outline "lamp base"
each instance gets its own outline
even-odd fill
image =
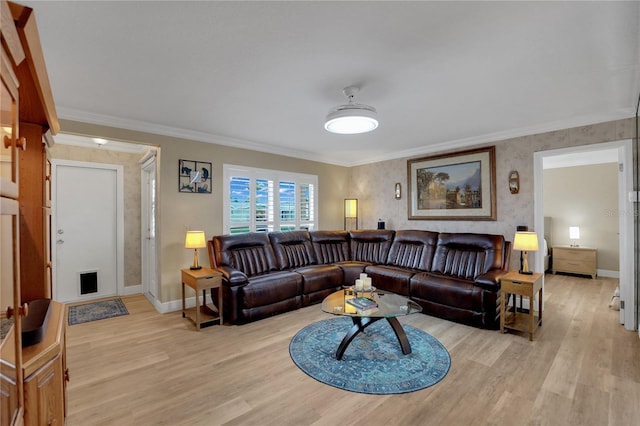
[[[532,271],[519,271],[519,274],[530,275],[534,274],[533,273]]]
[[[190,270],[198,270],[203,268],[200,266],[192,266],[191,265]]]

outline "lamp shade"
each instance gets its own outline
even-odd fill
[[[569,228],[569,238],[572,239],[580,239],[580,228],[577,226],[572,226],[570,227]]]
[[[185,244],[185,248],[189,249],[193,249],[202,248],[206,247],[205,235],[204,231],[189,231],[186,233]]]
[[[358,200],[356,199],[346,199],[345,198],[344,213],[345,218],[357,218],[357,206]]]
[[[536,232],[516,232],[513,246],[514,250],[527,251],[538,251],[538,240]]]

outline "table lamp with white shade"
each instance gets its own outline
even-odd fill
[[[513,247],[515,251],[516,250],[522,251],[520,273],[530,275],[534,273],[529,270],[528,261],[528,251],[538,251],[538,240],[536,232],[516,232],[515,235]]]
[[[197,249],[206,247],[205,235],[204,231],[189,231],[186,233],[185,244],[185,248],[190,249],[194,249],[194,260],[193,265],[189,268],[192,270],[197,270],[203,267],[199,266]]]
[[[569,229],[569,237],[571,241],[571,247],[577,247],[579,246],[577,242],[580,238],[580,228],[577,226],[570,226]]]

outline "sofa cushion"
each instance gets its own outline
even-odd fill
[[[350,260],[354,261],[367,262],[375,264],[386,264],[389,251],[395,232],[391,230],[354,230],[349,232],[350,242]]]
[[[343,272],[341,268],[335,265],[312,265],[295,269],[295,272],[302,276],[302,300],[303,306],[321,302],[325,297],[339,289],[342,285],[343,281]]]
[[[349,260],[349,234],[345,231],[314,231],[310,233],[310,237],[317,263],[322,264],[330,264]]]
[[[279,269],[284,270],[296,268],[316,264],[315,254],[311,243],[310,236],[308,231],[290,231],[286,232],[273,232],[269,233],[269,239],[272,245],[273,249]]]
[[[465,280],[443,275],[426,272],[422,272],[414,275],[410,280],[409,289],[411,296],[420,299],[427,300],[440,305],[455,307],[459,309],[479,312],[483,312],[482,288],[475,286],[472,282]]]
[[[405,295],[405,296],[409,295],[409,280],[416,272],[416,271],[394,266],[377,265],[366,266],[365,271],[372,279],[372,285],[378,289],[385,290],[398,294]]]
[[[498,235],[463,233],[439,233],[437,245],[434,256],[431,271],[452,277],[468,280],[473,280],[478,276],[487,272],[492,269],[502,269],[504,257],[505,241],[503,236]]]
[[[302,293],[306,294],[325,289],[336,289],[342,285],[343,279],[343,273],[341,268],[335,265],[312,265],[306,267],[294,269],[296,270],[294,271],[302,276]]]
[[[213,243],[215,254],[216,266],[227,266],[237,269],[250,277],[277,270],[275,256],[268,237],[266,233],[247,233],[249,234],[215,236],[213,239]]]
[[[253,308],[271,304],[288,299],[299,297],[302,289],[302,275],[289,271],[278,271],[263,275],[251,277],[248,284],[239,289],[242,302],[242,308]]]
[[[430,271],[434,252],[438,239],[438,232],[414,230],[400,230],[395,232],[395,236],[391,245],[386,264],[414,270]]]
[[[337,262],[334,264],[340,267],[343,271],[343,285],[351,286],[355,285],[355,280],[360,278],[358,277],[364,272],[366,267],[373,264],[369,262],[364,262],[352,261],[346,260],[348,261]]]

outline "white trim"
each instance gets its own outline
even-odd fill
[[[367,157],[363,153],[359,161],[349,162],[324,154],[282,147],[259,142],[174,127],[152,123],[99,114],[91,113],[62,106],[56,106],[57,111],[60,118],[94,124],[186,139],[263,152],[308,160],[312,158],[316,161],[346,167],[358,166],[377,162],[427,154],[439,151],[461,148],[524,136],[571,128],[598,123],[630,118],[636,114],[634,108],[625,108],[609,113],[578,117],[559,121],[454,140],[442,141],[407,150],[375,156]]]
[[[535,227],[539,239],[544,235],[543,184],[543,161],[545,157],[560,155],[577,152],[600,151],[606,149],[618,150],[618,162],[624,164],[624,171],[620,173],[618,182],[619,200],[620,269],[619,273],[621,300],[625,301],[626,308],[620,310],[620,322],[624,324],[626,330],[634,330],[638,327],[635,316],[636,304],[634,277],[634,257],[633,224],[633,204],[629,199],[628,194],[633,190],[632,181],[633,176],[632,155],[632,148],[631,139],[543,151],[534,153],[534,215]],[[543,256],[537,256],[535,260],[535,270],[543,270]]]
[[[116,239],[116,295],[122,295],[124,292],[124,197],[123,180],[124,168],[122,165],[57,159],[51,159],[52,186],[52,198],[51,202],[52,222],[54,226],[57,222],[57,201],[55,196],[57,177],[57,166],[63,166],[112,170],[116,171]],[[52,244],[52,263],[55,265],[57,261],[57,249],[56,244]],[[57,278],[55,272],[52,276],[52,292],[55,296],[57,287]]]
[[[158,300],[154,300],[150,299],[148,295],[143,294],[152,305],[153,305],[157,312],[164,314],[172,312],[181,311],[182,307],[181,299],[173,300],[166,302],[161,302]],[[195,296],[190,297],[185,297],[185,304],[186,308],[190,308],[195,307],[196,303]],[[142,294],[141,291],[137,293]]]
[[[56,106],[59,118],[88,123],[161,135],[233,147],[303,159],[314,158],[318,161],[343,166],[349,166],[344,161],[340,161],[327,156],[316,153],[263,143],[216,134],[197,131],[175,127],[99,114],[58,106]]]
[[[141,291],[149,300],[159,298],[160,285],[159,280],[160,276],[158,258],[158,212],[159,208],[158,197],[159,190],[158,181],[159,172],[158,167],[159,162],[157,158],[158,148],[150,148],[139,162],[140,166],[140,182],[141,188],[140,195],[141,207],[140,216],[141,232],[140,236],[141,240],[141,271],[143,281]],[[155,215],[154,219],[155,223],[153,245],[148,244],[148,229],[150,228],[149,219],[149,212],[145,210],[148,206],[148,199],[151,194],[148,190],[147,183],[145,177],[150,171],[152,172],[155,182],[154,188],[156,204],[155,205]],[[147,269],[147,257],[153,257],[153,268]],[[151,288],[149,282],[155,282],[155,288]]]
[[[94,149],[123,152],[134,154],[140,154],[144,153],[148,146],[141,144],[109,139],[106,144],[99,145],[94,142],[93,137],[67,133],[60,133],[53,137],[56,144],[65,145]]]
[[[142,293],[142,284],[137,284],[139,285],[127,286],[123,287],[123,291],[122,295],[125,296],[136,295]]]
[[[597,269],[596,273],[598,277],[613,278],[619,279],[620,277],[620,273],[619,271],[611,270]]]
[[[281,226],[291,222],[281,222],[279,216],[279,204],[280,198],[275,195],[278,190],[278,183],[283,182],[294,182],[296,187],[295,190],[296,210],[295,229],[301,229],[305,224],[300,222],[300,206],[299,193],[300,185],[305,184],[309,184],[313,186],[313,192],[311,201],[313,220],[309,224],[315,229],[319,229],[318,212],[318,176],[316,175],[297,173],[278,170],[263,169],[251,167],[223,164],[223,233],[230,233],[231,228],[230,217],[230,183],[232,177],[243,177],[250,180],[250,204],[251,208],[250,219],[246,224],[252,232],[255,230],[257,225],[273,226],[273,231],[279,231]],[[255,183],[257,179],[264,179],[274,182],[274,209],[273,220],[258,224],[255,221]],[[241,224],[234,224],[235,227]]]

